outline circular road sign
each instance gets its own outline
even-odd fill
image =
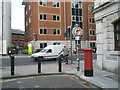
[[[83,32],[81,28],[79,27],[74,27],[73,30],[73,32],[72,32],[74,36],[81,36]]]

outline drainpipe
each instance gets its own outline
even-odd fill
[[[64,0],[64,31],[66,34],[66,5],[65,4],[66,0]],[[66,41],[66,36],[65,38],[65,43]]]
[[[1,53],[3,56],[3,17],[4,19],[3,14],[3,0],[2,1],[2,53]]]

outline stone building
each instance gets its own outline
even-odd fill
[[[0,1],[0,54],[2,55],[6,55],[7,53],[7,48],[10,47],[11,47],[11,2],[4,2],[4,0],[2,1]]]
[[[96,39],[97,49],[97,64],[100,69],[104,69],[112,72],[118,72],[119,65],[118,65],[120,58],[120,0],[107,0],[107,2],[100,2],[99,0],[95,0],[95,6],[94,11],[93,11],[95,15],[96,25],[96,33],[97,41]]]

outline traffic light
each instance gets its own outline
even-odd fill
[[[38,37],[38,36],[35,32],[34,34],[34,40],[37,41]]]
[[[67,35],[65,36],[70,37],[70,27],[68,27],[66,31],[66,32]]]

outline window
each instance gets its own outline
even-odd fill
[[[47,45],[47,43],[40,43],[40,48],[45,48]]]
[[[72,21],[76,21],[76,16],[72,16]]]
[[[60,33],[60,29],[53,29],[52,33],[53,31],[53,34],[59,35]]]
[[[28,23],[31,23],[31,18],[29,18],[28,21]]]
[[[43,6],[47,6],[47,1],[45,0],[40,0],[39,3],[39,4]]]
[[[44,14],[40,14],[40,20],[47,20],[46,15]]]
[[[60,3],[58,2],[52,2],[52,6],[55,7],[60,7]]]
[[[53,15],[53,20],[55,21],[59,21],[60,20],[60,16],[56,15]]]
[[[75,3],[72,3],[72,8],[75,8]]]
[[[53,45],[60,45],[60,43],[58,42],[54,42]]]
[[[72,16],[72,21],[77,21],[82,22],[82,16]]]
[[[95,35],[95,30],[90,30],[90,34],[89,32],[90,35]]]
[[[94,6],[90,6],[89,5],[88,10],[92,11],[94,8]]]
[[[25,14],[26,13],[27,16],[28,11],[26,10]]]
[[[118,21],[118,22],[114,24],[115,30],[114,29],[115,41],[115,50],[119,50],[120,52],[120,21]]]
[[[94,18],[89,18],[89,23],[95,23],[95,22]]]
[[[72,26],[75,26],[73,25],[78,24],[81,29],[82,27],[82,3],[80,2],[72,2]]]
[[[96,47],[95,42],[91,42],[93,43],[90,43],[90,48],[95,48]]]
[[[81,2],[75,2],[77,3],[72,3],[72,8],[82,8],[82,6]]]
[[[28,10],[32,9],[31,8],[30,4],[28,7]]]
[[[78,8],[82,8],[82,3],[80,1],[78,4]]]
[[[40,34],[47,34],[47,29],[40,29]]]
[[[46,52],[48,53],[52,53],[52,49],[50,49]]]
[[[26,26],[28,26],[28,22],[26,20]]]

